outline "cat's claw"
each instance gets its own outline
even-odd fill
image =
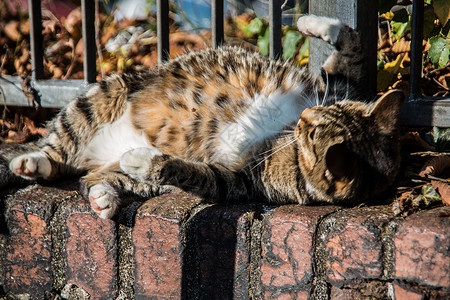
[[[142,148],[136,148],[129,151],[123,154],[120,159],[120,167],[123,172],[131,177],[135,179],[142,180],[146,180],[149,171],[151,167],[151,161],[153,157],[163,155],[159,150],[151,148],[144,147]]]
[[[50,162],[48,158],[43,153],[37,152],[33,152],[18,156],[11,160],[9,167],[12,172],[17,175],[29,179],[40,178],[49,179],[51,173],[52,167]]]
[[[108,185],[102,184],[96,184],[89,189],[89,199],[92,209],[98,214],[100,218],[105,219],[111,219],[116,213],[118,209],[119,197],[117,193],[113,188]]]
[[[305,35],[318,37],[331,44],[335,44],[338,38],[341,29],[344,25],[340,20],[334,19],[326,17],[321,17],[313,15],[307,15],[299,18],[297,22],[297,26],[300,32]]]

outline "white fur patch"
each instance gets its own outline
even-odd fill
[[[83,160],[88,161],[92,161],[93,164],[98,165],[105,165],[119,161],[120,157],[126,152],[134,148],[151,147],[143,133],[134,128],[129,111],[127,110],[118,120],[110,124],[106,124],[100,129],[97,132],[93,138],[86,147],[86,149],[83,154]]]
[[[322,38],[323,40],[332,44],[335,44],[339,35],[341,29],[344,25],[342,22],[336,19],[325,17],[321,17],[313,15],[308,15],[299,18],[297,22],[297,26],[300,31],[305,35],[311,35]]]
[[[46,155],[40,152],[30,152],[32,153],[27,153],[14,158],[9,164],[10,170],[16,174],[25,178],[36,178],[41,177],[47,180],[51,174],[52,168],[51,164],[49,160]]]
[[[306,98],[302,97],[302,92],[304,88],[301,84],[296,90],[283,94],[279,90],[267,96],[263,95],[256,95],[250,107],[235,122],[228,125],[218,134],[219,144],[216,150],[216,155],[212,159],[228,166],[232,166],[239,161],[245,151],[251,146],[256,143],[264,140],[279,133],[287,126],[299,120],[299,114],[306,108],[311,106]]]
[[[162,155],[162,152],[156,149],[152,148],[135,148],[123,154],[120,160],[120,167],[123,172],[136,179],[142,180],[146,180],[146,175],[148,171],[151,167],[151,161],[153,157]]]
[[[119,198],[116,191],[108,185],[102,184],[96,184],[90,188],[89,193],[89,200],[94,211],[98,214],[100,218],[104,219],[108,219],[112,218],[115,214],[117,210],[118,206]]]

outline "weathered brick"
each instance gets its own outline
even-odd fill
[[[372,281],[360,280],[356,280],[341,287],[331,286],[330,295],[330,300],[348,300],[371,299],[389,299],[389,292],[388,283],[381,281],[374,280]]]
[[[373,207],[356,208],[339,212],[336,216],[336,222],[334,227],[328,238],[326,245],[327,259],[326,263],[327,269],[327,281],[337,286],[341,286],[345,283],[355,279],[367,279],[380,278],[383,272],[382,259],[382,245],[381,238],[384,224],[388,222],[393,216],[389,206],[371,206]]]
[[[313,256],[314,246],[313,242],[318,220],[322,217],[337,209],[331,206],[314,207],[291,205],[285,205],[272,210],[264,215],[262,230],[261,278],[262,290],[267,297],[273,297],[280,299],[287,297],[292,293],[309,291],[313,275]]]
[[[182,257],[184,249],[183,223],[190,213],[191,209],[200,203],[199,199],[183,193],[177,194],[168,194],[153,198],[144,203],[139,209],[136,215],[132,236],[134,247],[135,271],[135,295],[136,299],[147,299],[151,297],[164,298],[180,298],[182,291],[183,261]]]
[[[450,235],[450,219],[448,216],[450,212],[450,207],[441,207],[426,211],[422,211],[407,217],[400,225],[394,237],[395,253],[395,274],[396,278],[415,282],[424,285],[428,285],[450,289],[450,251],[449,247]]]
[[[394,298],[396,300],[419,300],[424,299],[424,295],[423,295],[419,292],[409,289],[406,288],[396,283],[393,284]]]
[[[80,197],[70,203],[65,207],[66,220],[65,218],[66,234],[65,248],[66,254],[66,280],[69,285],[74,284],[88,293],[92,299],[113,299],[117,293],[117,265],[116,225],[114,221],[100,219],[91,209],[89,204]]]
[[[188,299],[200,297],[204,299],[248,299],[250,274],[249,267],[250,257],[249,248],[250,228],[254,213],[251,207],[243,206],[231,206],[213,205],[205,207],[194,215],[187,224],[186,232],[188,237],[185,250],[187,254],[184,261],[186,270],[184,275],[186,286],[183,296]]]
[[[45,291],[51,291],[53,279],[51,267],[51,256],[52,244],[50,228],[50,220],[56,208],[57,204],[66,198],[75,195],[74,191],[65,191],[50,187],[45,187],[38,185],[34,185],[17,192],[6,200],[6,219],[8,232],[7,234],[6,253],[4,257],[4,270],[5,274],[4,285],[5,292],[10,292],[16,294],[28,294],[33,299],[43,299]]]

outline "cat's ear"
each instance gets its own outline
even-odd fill
[[[342,143],[338,143],[333,145],[328,148],[326,154],[325,158],[326,164],[328,170],[333,176],[335,180],[347,181],[347,182],[355,178],[357,171],[358,166],[355,160],[354,154]]]
[[[370,116],[372,116],[382,132],[386,134],[390,134],[394,132],[398,127],[399,122],[403,105],[405,101],[405,97],[402,91],[398,90],[391,90],[386,93],[377,100],[370,112]]]

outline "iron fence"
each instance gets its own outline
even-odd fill
[[[33,87],[40,93],[42,107],[61,107],[65,105],[84,90],[87,84],[95,82],[96,78],[95,10],[95,0],[81,0],[82,16],[82,25],[84,60],[84,81],[78,80],[48,80],[44,79],[42,23],[41,0],[29,0],[31,54]],[[412,25],[410,89],[410,97],[403,111],[402,121],[403,125],[450,127],[450,99],[425,98],[421,96],[422,56],[422,51],[424,4],[423,0],[413,0]],[[375,93],[376,81],[377,6],[377,1],[367,0],[316,0],[309,2],[309,12],[313,14],[336,17],[355,28],[361,33],[364,53],[365,52],[368,77],[367,87]],[[169,58],[169,0],[157,0],[157,18],[158,59],[161,63]],[[269,29],[270,39],[269,56],[276,59],[281,58],[282,50],[281,35],[281,7],[284,0],[270,0],[268,4],[269,8]],[[29,102],[21,91],[20,85],[21,79],[17,77],[10,77],[0,81],[0,87],[7,105],[29,106]],[[224,42],[224,0],[211,0],[212,46],[217,47]],[[317,72],[325,59],[333,49],[321,40],[313,39],[310,43],[310,56],[309,67]]]

